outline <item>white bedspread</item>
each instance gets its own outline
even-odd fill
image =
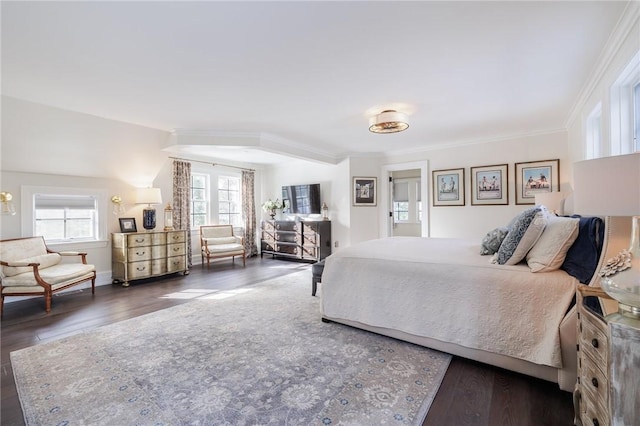
[[[394,237],[364,242],[341,250],[326,259],[322,280],[322,314],[330,318],[351,320],[374,326],[389,328],[417,335],[526,360],[534,363],[562,368],[559,334],[559,326],[570,304],[575,291],[576,280],[561,270],[545,273],[532,273],[526,264],[511,266],[491,264],[488,256],[479,256],[479,243],[474,240],[403,237]]]

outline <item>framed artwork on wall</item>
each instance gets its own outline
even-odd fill
[[[353,206],[377,206],[377,177],[353,177]]]
[[[476,167],[471,167],[471,183],[472,189],[471,194],[471,205],[509,205],[508,194],[508,164],[495,165]]]
[[[135,218],[120,218],[119,220],[120,226],[120,230],[122,233],[126,233],[137,232],[137,230]]]
[[[465,206],[464,175],[464,168],[458,169],[436,170],[432,171],[432,178],[433,190],[432,192],[433,206]]]
[[[558,192],[560,187],[559,182],[559,159],[517,163],[515,164],[516,200],[516,204],[535,204],[535,195],[541,193]]]

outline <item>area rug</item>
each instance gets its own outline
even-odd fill
[[[27,425],[338,425],[421,424],[436,393],[450,361],[450,355],[335,323],[323,323],[320,318],[319,297],[311,297],[311,271],[304,271],[231,291],[194,290],[185,292],[200,296],[190,302],[63,339],[12,352],[11,359],[19,396]]]

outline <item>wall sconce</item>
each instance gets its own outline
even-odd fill
[[[0,214],[5,215],[15,215],[16,213],[15,207],[12,199],[13,197],[11,193],[7,192],[0,192]]]
[[[113,208],[112,213],[117,216],[118,215],[123,214],[125,211],[125,207],[121,197],[117,195],[115,195],[111,197],[111,201],[113,205]]]

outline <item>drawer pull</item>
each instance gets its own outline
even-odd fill
[[[599,346],[599,343],[597,339],[595,337],[591,342],[593,347],[596,348],[600,347]]]
[[[142,243],[146,240],[144,238],[142,239],[136,239],[135,241],[138,243]]]
[[[177,252],[181,250],[181,248],[179,247],[174,247],[173,250],[175,252]]]
[[[136,252],[137,257],[138,256],[142,256],[145,255],[146,252],[144,251],[142,252]]]
[[[595,377],[591,379],[593,380],[591,381],[594,387],[598,388],[599,384],[598,383],[597,377],[596,379]]]
[[[147,268],[145,267],[137,267],[135,268],[139,271],[143,271]]]
[[[592,422],[594,426],[599,426],[599,422],[598,419],[594,418],[593,417]]]

